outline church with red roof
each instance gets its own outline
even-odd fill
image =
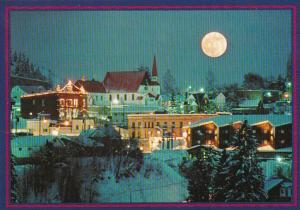
[[[158,72],[156,58],[154,55],[152,67],[152,71],[150,72],[146,69],[139,70],[123,71],[111,71],[107,72],[105,76],[103,81],[89,80],[85,80],[85,78],[76,81],[75,85],[79,87],[83,87],[88,94],[88,105],[93,106],[102,106],[134,104],[141,105],[156,105],[160,95],[160,85],[158,79]]]

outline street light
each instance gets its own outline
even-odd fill
[[[272,96],[271,92],[268,92],[266,93],[267,97],[271,97]]]
[[[203,93],[204,93],[204,88],[200,88],[200,92]]]
[[[277,155],[276,160],[277,162],[281,163],[282,161],[282,157],[278,156]]]

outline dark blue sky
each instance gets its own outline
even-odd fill
[[[98,80],[102,80],[107,71],[130,70],[137,69],[141,64],[151,67],[154,54],[157,60],[159,79],[163,81],[162,77],[167,68],[172,71],[180,88],[191,85],[196,89],[206,85],[206,75],[209,70],[214,71],[216,83],[221,84],[226,83],[241,82],[245,73],[254,72],[266,77],[285,74],[287,60],[291,53],[291,10],[191,10],[189,11],[13,11],[10,17],[11,29],[10,27],[11,49],[25,53],[33,63],[45,69],[50,69],[55,73],[54,82],[59,82],[65,79],[78,79],[84,74],[89,80],[93,77]],[[216,31],[223,33],[229,43],[226,53],[218,58],[210,58],[203,54],[200,48],[200,40],[206,33]]]

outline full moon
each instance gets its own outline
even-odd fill
[[[223,34],[222,34],[218,32],[211,32],[209,33],[208,33],[202,38],[201,45],[202,50],[207,56],[217,58],[215,57],[219,57],[224,54],[227,48],[227,41]]]

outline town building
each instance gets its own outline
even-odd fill
[[[113,124],[122,127],[127,126],[127,114],[149,113],[162,110],[160,103],[160,85],[158,81],[158,73],[155,55],[154,57],[151,76],[147,70],[129,71],[107,72],[103,81],[102,82],[94,80],[87,80],[83,77],[82,79],[75,82],[76,87],[83,87],[88,94],[87,106],[88,116],[99,119],[110,119]]]
[[[128,127],[128,117],[126,117],[130,114],[148,114],[158,112],[165,112],[165,111],[164,107],[156,105],[151,106],[151,105],[146,106],[144,105],[139,105],[130,104],[126,105],[113,105],[111,108],[111,121],[113,125],[117,125],[120,127]]]
[[[267,194],[268,195],[267,197],[269,202],[290,202],[292,197],[293,185],[292,181],[286,178],[282,177],[273,177],[273,178],[265,180],[264,190]]]
[[[220,93],[214,97],[211,101],[214,103],[215,103],[215,104],[220,111],[223,111],[226,105],[226,98],[224,94],[222,93]]]
[[[275,149],[290,147],[292,144],[292,120],[291,116],[287,115],[276,115],[271,114],[267,115],[222,115],[207,119],[197,121],[188,126],[185,127],[187,134],[188,132],[187,141],[193,145],[214,145],[220,148],[226,148],[229,140],[233,133],[232,134],[233,129],[239,129],[244,121],[247,120],[251,127],[253,131],[253,133],[257,138],[259,146],[264,146],[268,145]]]
[[[123,105],[133,104],[138,105],[157,105],[158,100],[160,95],[160,85],[158,81],[158,76],[156,62],[156,58],[154,57],[152,70],[152,74],[151,76],[147,70],[129,71],[115,71],[107,72],[103,81],[102,82],[93,80],[91,81],[83,79],[75,81],[75,85],[79,87],[83,87],[87,91],[88,95],[88,107],[96,106],[100,106]]]
[[[37,118],[41,113],[45,114],[49,114],[52,120],[70,120],[74,118],[78,118],[87,116],[87,94],[83,88],[75,86],[70,80],[62,89],[58,85],[55,90],[51,90],[43,92],[35,93],[28,94],[21,96],[21,114],[22,118],[28,119]]]
[[[28,85],[29,86],[15,85],[17,86],[12,87],[10,94],[11,104],[11,124],[14,126],[18,127],[21,123],[18,122],[23,121],[20,119],[21,111],[21,103],[20,105],[21,96],[34,93],[43,92],[47,90],[42,86],[38,86]],[[22,127],[18,130],[20,131]]]
[[[185,125],[186,126],[198,120],[210,118],[216,116],[215,114],[160,114],[152,113],[148,114],[128,114],[128,130],[130,138],[138,138],[140,142],[143,142],[144,148],[148,144],[147,148],[153,149],[158,143],[163,141],[165,138],[171,140],[182,139],[186,134],[183,129]],[[184,142],[185,146],[190,146]]]
[[[61,135],[70,136],[77,136],[84,130],[86,130],[94,128],[95,124],[93,119],[78,118],[76,119],[61,121],[60,122],[46,118],[40,117],[36,119],[28,119],[27,122],[27,133],[32,135],[35,136],[41,136],[50,135],[57,136]]]

